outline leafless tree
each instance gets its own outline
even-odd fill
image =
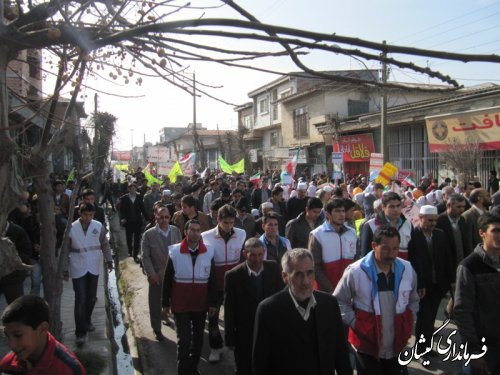
[[[439,154],[440,160],[454,172],[458,179],[460,184],[466,183],[468,181],[472,181],[477,169],[477,163],[481,154],[480,144],[478,140],[473,137],[468,137],[465,141],[465,143],[460,142],[457,138],[452,138],[447,141],[447,151],[441,152]]]

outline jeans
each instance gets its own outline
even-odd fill
[[[42,268],[41,263],[37,260],[32,259],[31,262],[32,268],[30,272],[31,286],[30,295],[33,295],[40,296],[41,286],[42,272]]]
[[[85,336],[91,323],[91,316],[95,305],[96,299],[98,280],[99,276],[87,272],[87,274],[79,278],[73,279],[73,287],[75,294],[75,303],[74,310],[75,324],[76,328],[75,333],[77,337]]]
[[[197,374],[197,367],[200,359],[203,343],[203,338],[206,316],[206,312],[187,312],[185,313],[174,313],[174,317],[176,326],[177,340],[177,365],[178,375],[193,375]]]
[[[223,341],[221,333],[219,327],[219,312],[224,300],[224,291],[218,291],[217,300],[217,310],[213,317],[209,317],[208,321],[209,341],[209,345],[211,349],[221,349],[223,346]]]

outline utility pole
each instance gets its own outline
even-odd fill
[[[387,96],[386,89],[383,85],[382,89],[381,104],[381,151],[383,154],[383,160],[385,164],[389,160],[389,153],[387,139]],[[387,83],[387,65],[385,61],[387,54],[386,49],[384,49],[380,56],[385,60],[381,60],[382,68],[382,73],[381,77],[382,79],[382,83]],[[386,42],[384,39],[383,43],[385,46]]]

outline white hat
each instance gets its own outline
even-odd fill
[[[274,206],[272,202],[265,202],[261,204],[261,209],[270,208],[272,209]]]
[[[307,183],[305,182],[300,182],[299,184],[298,182],[297,189],[298,190],[307,190]]]
[[[171,196],[172,193],[171,190],[170,190],[166,189],[168,190],[163,190],[162,193],[163,196]]]
[[[420,208],[419,214],[424,215],[437,215],[438,213],[437,209],[435,206],[431,205],[425,205]]]
[[[255,209],[255,208],[251,210],[251,215],[254,217],[259,217],[260,215],[258,209]]]

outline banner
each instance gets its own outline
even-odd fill
[[[234,172],[240,174],[244,173],[244,159],[242,159],[237,163],[230,165],[221,157],[223,156],[219,156],[218,160],[219,164],[219,168],[224,172],[228,174],[232,174]]]
[[[383,154],[381,153],[372,153],[370,157],[369,173],[372,175],[372,173],[376,172],[378,173],[381,169],[383,165]]]
[[[190,152],[182,157],[179,161],[182,167],[183,173],[186,176],[191,176],[196,173],[195,164],[196,157],[196,153],[194,152]]]
[[[375,183],[381,183],[385,186],[392,180],[394,176],[397,172],[397,167],[388,162],[384,164],[384,165],[380,171],[378,176],[375,180]]]
[[[150,162],[160,163],[161,162],[165,162],[170,159],[169,158],[169,150],[164,146],[151,146],[147,148],[147,161]]]
[[[460,144],[477,143],[480,149],[485,150],[500,150],[500,106],[483,109],[430,117],[426,117],[426,124],[429,147],[429,152],[434,152],[447,151],[451,149],[450,142],[455,141]]]
[[[161,186],[163,183],[163,181],[159,179],[152,175],[151,171],[151,167],[149,163],[143,170],[144,175],[146,180],[147,180],[147,186],[150,187],[153,183],[157,183]]]
[[[349,135],[345,136],[341,136],[338,142],[333,142],[333,151],[343,153],[343,162],[366,162],[370,160],[371,153],[375,152],[375,148],[372,133],[365,133],[363,134]]]
[[[131,151],[114,151],[113,150],[111,159],[113,160],[120,161],[130,161],[131,159]]]

